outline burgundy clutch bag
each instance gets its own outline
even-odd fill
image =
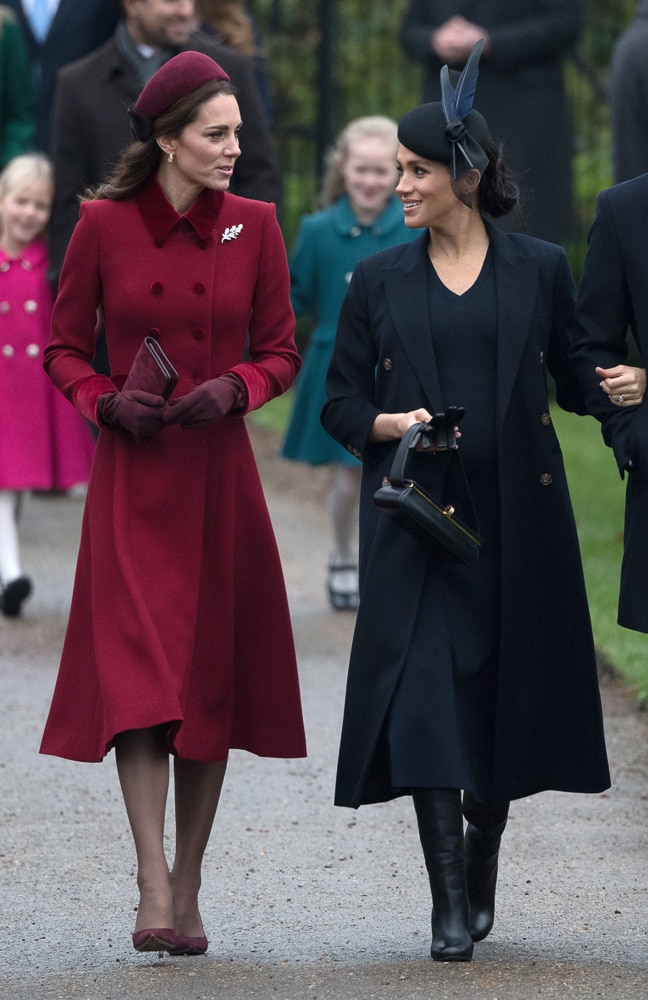
[[[147,335],[138,350],[129,373],[123,385],[121,390],[140,390],[161,396],[166,400],[170,396],[178,382],[178,373],[156,339]]]

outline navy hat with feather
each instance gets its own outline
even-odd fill
[[[489,135],[488,125],[482,115],[472,107],[478,78],[478,62],[485,41],[481,38],[473,48],[462,72],[452,77],[447,65],[442,67],[440,76],[442,100],[421,105],[407,113],[400,121],[398,127],[398,139],[403,146],[425,159],[450,164],[453,179],[461,178],[473,167],[483,173],[488,163],[485,145]]]

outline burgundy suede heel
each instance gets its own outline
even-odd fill
[[[134,949],[139,952],[166,951],[173,953],[172,949],[176,948],[177,940],[174,929],[170,928],[154,928],[150,929],[146,929],[136,932],[132,936],[132,940]]]
[[[198,936],[194,937],[178,935],[175,940],[175,945],[170,951],[170,955],[178,956],[182,955],[193,956],[205,954],[208,947],[208,941],[206,936]]]

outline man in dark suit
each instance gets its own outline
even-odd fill
[[[620,626],[648,633],[648,595],[646,585],[646,567],[648,563],[648,400],[642,399],[645,386],[645,370],[639,369],[639,385],[625,388],[616,369],[624,363],[628,352],[628,333],[630,329],[644,363],[648,353],[648,285],[646,281],[646,262],[648,258],[648,235],[645,223],[645,210],[648,203],[648,173],[601,192],[598,199],[596,216],[590,231],[588,248],[577,300],[574,342],[570,352],[585,394],[588,411],[601,422],[604,440],[613,450],[622,477],[627,476],[624,539],[618,618]]]
[[[507,216],[502,228],[515,228],[558,243],[572,236],[573,221],[571,165],[572,129],[563,82],[563,62],[575,45],[583,23],[583,0],[411,0],[400,33],[401,44],[408,56],[424,65],[424,101],[440,100],[439,75],[443,63],[460,70],[478,38],[486,40],[480,63],[479,108],[489,124],[493,137],[504,144],[507,164],[516,172],[521,194],[521,213]]]
[[[236,167],[231,190],[240,195],[281,204],[281,180],[278,159],[265,119],[250,59],[217,43],[203,33],[194,32],[194,0],[122,0],[124,16],[109,40],[93,53],[62,70],[58,79],[52,125],[52,153],[57,183],[50,230],[50,251],[53,282],[57,278],[70,237],[78,217],[78,197],[86,188],[104,180],[123,150],[132,142],[127,109],[156,70],[179,51],[193,49],[209,55],[225,69],[236,87],[243,125],[240,157]]]
[[[112,34],[120,16],[120,0],[47,0],[45,7],[46,20],[41,24],[36,19],[37,0],[3,0],[17,15],[26,39],[36,101],[35,113],[36,121],[36,135],[35,142],[38,149],[49,153],[50,117],[57,73],[62,66],[79,59],[99,46]]]

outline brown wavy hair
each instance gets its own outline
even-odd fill
[[[159,169],[162,153],[157,141],[161,137],[177,137],[187,125],[196,120],[201,106],[213,97],[221,94],[235,96],[236,88],[229,82],[222,80],[210,80],[177,102],[168,110],[153,120],[151,137],[144,142],[135,141],[122,153],[113,170],[105,182],[87,190],[80,197],[81,202],[99,199],[124,200],[135,195]]]

